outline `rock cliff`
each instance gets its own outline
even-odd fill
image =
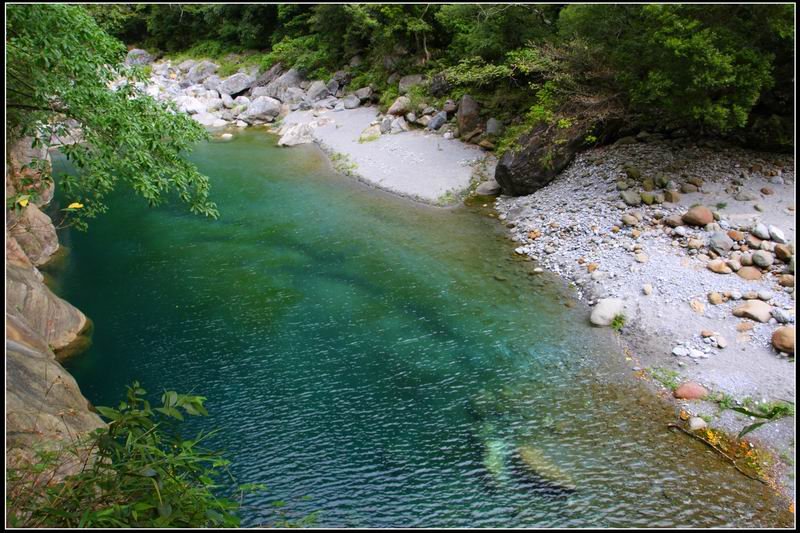
[[[93,411],[74,379],[57,361],[86,345],[91,322],[76,308],[53,293],[45,284],[37,267],[45,264],[59,248],[53,221],[41,209],[52,199],[52,184],[41,180],[41,173],[25,167],[34,160],[49,161],[47,153],[33,150],[29,138],[12,145],[6,157],[6,193],[9,198],[29,190],[34,191],[28,204],[7,211],[6,244],[6,442],[8,462],[12,462],[31,458],[33,449],[40,446],[52,449],[104,424]],[[74,465],[62,465],[62,471],[68,471]]]

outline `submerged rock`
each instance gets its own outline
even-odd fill
[[[546,456],[543,451],[528,445],[524,445],[517,448],[517,454],[524,468],[530,473],[550,484],[560,489],[572,491],[578,487],[572,477],[566,472],[559,467]]]

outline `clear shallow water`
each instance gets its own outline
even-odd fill
[[[123,194],[114,198],[109,213],[94,222],[88,234],[66,231],[61,240],[72,252],[68,265],[55,279],[58,291],[95,321],[94,346],[67,365],[94,405],[116,404],[126,384],[136,379],[154,394],[166,388],[206,395],[211,417],[192,421],[193,428],[222,428],[212,445],[226,451],[239,482],[263,482],[270,490],[245,499],[244,525],[260,525],[317,512],[317,526],[789,526],[792,519],[764,486],[743,477],[701,445],[665,429],[672,415],[631,378],[610,332],[586,327],[585,311],[567,306],[569,296],[554,279],[529,275],[531,264],[516,260],[499,224],[466,209],[442,210],[417,205],[368,188],[333,173],[315,147],[276,149],[272,136],[248,131],[231,142],[203,144],[192,158],[210,178],[222,218],[212,222],[185,213],[178,205],[148,211],[140,200]]]

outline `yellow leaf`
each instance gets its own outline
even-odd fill
[[[20,198],[17,202],[20,206],[25,207],[28,205],[29,201],[30,200],[26,197],[22,198]]]
[[[76,202],[72,202],[74,203],[69,204],[68,209],[79,209],[84,207],[83,204]]]

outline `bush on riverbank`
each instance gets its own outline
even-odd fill
[[[208,433],[187,439],[181,436],[177,423],[186,415],[199,416],[208,414],[203,405],[205,398],[167,391],[162,395],[162,406],[152,408],[139,384],[128,387],[127,398],[117,408],[97,407],[98,411],[107,419],[108,425],[79,442],[59,451],[39,451],[34,462],[7,468],[7,525],[14,527],[234,527],[240,525],[236,513],[239,503],[216,495],[221,485],[218,480],[229,462],[218,454],[204,448],[202,443],[212,434]],[[81,465],[77,473],[58,479],[58,472],[62,465],[77,462]],[[251,490],[259,487],[249,486],[240,490]]]

